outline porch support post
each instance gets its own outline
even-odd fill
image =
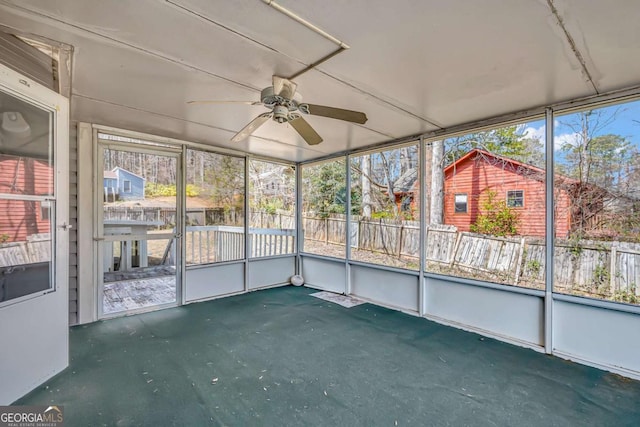
[[[544,347],[547,354],[553,353],[553,309],[554,249],[554,239],[555,235],[554,222],[554,142],[553,122],[554,116],[552,108],[547,108],[545,112],[545,127],[546,131],[545,152],[546,159],[545,200],[546,213],[545,218],[545,227],[546,231],[545,236],[545,287],[544,310]]]
[[[77,214],[77,223],[78,231],[77,236],[78,278],[77,282],[78,324],[89,323],[98,320],[97,283],[96,263],[104,258],[98,256],[93,238],[94,234],[94,178],[94,168],[94,148],[93,132],[91,124],[82,122],[77,124],[78,175],[77,184],[78,199]],[[110,261],[111,265],[114,259],[111,254]]]
[[[249,208],[249,200],[250,196],[249,191],[249,164],[250,158],[245,156],[244,181],[244,189],[245,193],[244,202],[244,243],[245,252],[244,257],[244,292],[247,292],[249,288],[249,260],[251,252],[251,240],[249,236],[251,215]]]
[[[419,211],[419,222],[420,226],[419,235],[419,272],[418,309],[420,317],[426,315],[426,303],[425,299],[426,291],[426,284],[427,280],[424,275],[426,267],[426,229],[427,225],[426,210],[426,180],[425,176],[426,164],[426,154],[424,137],[422,135],[419,140],[419,172],[418,176],[419,188],[418,194],[420,210]]]
[[[351,170],[350,165],[351,159],[351,155],[346,155],[345,159],[346,175],[346,183],[345,220],[346,218],[345,227],[346,238],[345,259],[345,295],[349,295],[352,291],[351,284],[350,263],[351,257],[351,239],[352,235],[351,230]]]
[[[300,254],[303,248],[304,240],[303,242],[304,234],[302,212],[302,168],[299,162],[296,165],[295,199],[295,206],[296,246],[295,250],[296,256],[295,274],[302,275],[302,260]]]

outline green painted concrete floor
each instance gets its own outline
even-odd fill
[[[15,404],[64,404],[66,426],[132,425],[173,426],[235,425],[392,426],[481,426],[485,425],[528,426],[636,426],[640,425],[640,383],[594,369],[368,304],[348,309],[309,296],[313,289],[286,287],[71,328],[71,367]]]

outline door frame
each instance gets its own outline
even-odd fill
[[[183,150],[179,148],[157,143],[151,141],[147,144],[141,143],[109,140],[100,138],[99,132],[94,131],[93,159],[95,175],[93,192],[93,241],[95,258],[94,265],[94,285],[97,319],[107,319],[158,310],[183,305],[184,270],[184,216],[183,207],[184,179]],[[102,242],[112,240],[104,236],[103,221],[103,194],[104,152],[106,148],[122,151],[163,156],[176,159],[176,231],[172,233],[166,233],[167,237],[171,237],[175,240],[176,268],[176,298],[175,302],[119,312],[105,315],[103,311],[103,289],[104,283],[103,258],[104,254]]]
[[[55,208],[49,224],[52,241],[51,272],[52,288],[10,301],[0,307],[0,324],[20,327],[0,327],[0,342],[4,343],[0,355],[0,375],[3,385],[0,389],[0,405],[8,405],[66,368],[69,363],[69,228],[69,100],[56,92],[5,66],[0,63],[0,88],[3,92],[43,109],[51,114],[51,127],[50,140],[53,145],[54,189],[53,196],[45,197]]]

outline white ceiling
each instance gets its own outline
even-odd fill
[[[272,74],[288,77],[335,50],[338,46],[259,0],[139,0],[126,2],[119,0],[0,0],[0,24],[22,34],[33,34],[74,46],[72,119],[194,141],[294,161],[302,161],[407,136],[590,95],[640,85],[640,27],[636,23],[640,8],[638,0],[597,1],[565,0],[351,0],[347,1],[281,0],[277,2],[351,47],[295,80],[306,102],[362,111],[370,118],[364,126],[318,117],[306,119],[326,140],[320,145],[309,147],[288,124],[267,123],[248,140],[233,145],[229,139],[255,116],[266,111],[262,106],[232,105],[188,105],[185,101],[199,99],[234,100],[259,100],[259,90],[270,85]]]

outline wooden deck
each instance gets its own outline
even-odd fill
[[[164,276],[117,281],[104,284],[103,299],[103,314],[108,315],[124,311],[135,310],[165,304],[169,304],[176,301],[176,279],[175,274]]]

